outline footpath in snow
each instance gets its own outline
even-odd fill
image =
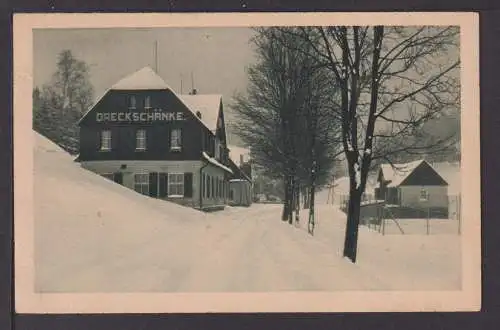
[[[307,234],[305,223],[307,214],[303,212],[300,228],[280,221],[281,205],[263,205],[255,204],[248,208],[230,207],[223,211],[208,214],[138,194],[81,168],[65,152],[46,139],[37,134],[34,155],[35,179],[35,288],[39,292],[222,292],[360,290],[372,289],[377,290],[460,290],[460,236],[455,234],[423,235],[383,235],[361,227],[358,263],[354,265],[341,256],[346,216],[332,205],[319,205],[317,209],[317,226],[314,238]]]

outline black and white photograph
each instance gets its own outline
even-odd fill
[[[14,114],[16,310],[36,313],[137,312],[395,311],[476,310],[480,308],[479,88],[478,71],[478,17],[471,13],[306,13],[300,14],[96,14],[25,14],[14,17]]]

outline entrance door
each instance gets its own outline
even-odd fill
[[[123,183],[123,173],[119,172],[115,172],[113,176],[113,180],[114,182],[119,184],[122,185]]]
[[[160,199],[161,198],[166,197],[168,194],[168,174],[166,173],[159,173],[158,180],[159,178],[159,188],[158,190]]]
[[[149,175],[149,196],[154,197],[158,197],[158,173],[156,172],[150,172]]]

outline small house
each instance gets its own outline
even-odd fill
[[[251,168],[249,160],[249,153],[245,151],[245,149],[239,147],[229,146],[229,152],[230,156],[229,161],[229,167],[232,171],[229,181],[229,204],[233,206],[249,206],[252,204],[253,196],[253,188]],[[235,161],[232,159],[239,159],[239,161]]]
[[[379,170],[377,180],[378,186],[375,190],[376,199],[383,200],[388,204],[416,210],[435,209],[442,210],[447,213],[448,207],[448,183],[425,159],[404,164],[382,164]]]

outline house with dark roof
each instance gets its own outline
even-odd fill
[[[229,166],[229,161],[222,99],[221,95],[200,95],[195,90],[189,95],[178,95],[152,68],[146,67],[122,79],[108,89],[79,121],[80,133],[80,152],[77,160],[85,168],[145,195],[156,198],[164,199],[201,209],[223,208],[229,196],[229,179],[233,173]]]
[[[427,161],[423,160],[416,161],[403,164],[382,164],[379,170],[377,180],[378,186],[375,190],[375,198],[379,200],[385,200],[387,204],[416,209],[426,209],[430,208],[447,210],[448,206],[448,183]]]
[[[252,171],[249,156],[250,154],[248,150],[244,148],[233,146],[229,146],[229,153],[230,157],[229,162],[229,166],[233,173],[230,177],[229,184],[229,204],[235,206],[251,206],[253,199],[253,192]]]

